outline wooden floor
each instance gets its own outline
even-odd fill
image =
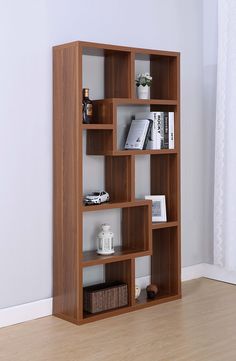
[[[170,303],[161,305],[89,324],[82,326],[77,326],[53,317],[49,317],[6,328],[0,329],[0,361],[142,361],[236,361],[236,286],[205,279],[199,279],[183,283],[183,299]]]

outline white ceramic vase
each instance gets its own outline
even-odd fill
[[[113,243],[114,239],[114,235],[112,231],[110,229],[110,225],[108,224],[102,224],[101,226],[102,230],[99,233],[97,237],[97,241],[98,245],[97,249],[97,253],[101,255],[110,255],[114,253],[114,247]]]
[[[139,99],[149,99],[150,97],[149,95],[150,91],[150,87],[147,85],[143,86],[141,85],[137,87],[138,100]]]

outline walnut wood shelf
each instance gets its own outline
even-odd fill
[[[114,126],[111,124],[82,124],[82,129],[89,130],[113,130]]]
[[[127,150],[115,151],[112,155],[120,156],[135,155],[146,155],[150,154],[154,155],[167,154],[177,154],[178,152],[177,150],[173,149],[163,149],[159,150]]]
[[[157,229],[168,228],[172,227],[176,227],[178,226],[178,222],[176,221],[170,221],[172,222],[168,221],[170,222],[158,222],[152,223],[152,228],[153,230]]]
[[[81,261],[83,266],[85,267],[114,262],[131,259],[138,257],[141,257],[151,255],[151,251],[146,251],[142,249],[131,249],[125,248],[121,246],[117,246],[116,248],[115,246],[115,252],[113,255],[107,256],[98,255],[96,251],[87,251],[83,252],[83,257]]]
[[[151,306],[159,304],[166,302],[168,302],[179,299],[180,297],[180,295],[176,294],[162,294],[153,299],[148,299],[146,294],[146,290],[142,290],[138,300],[136,300],[134,305],[132,306],[136,309],[140,309],[149,306]]]
[[[82,206],[82,210],[83,212],[96,211],[110,209],[121,208],[136,207],[149,205],[152,203],[148,200],[134,200],[136,201],[124,202],[110,202],[94,205],[87,205]]]
[[[180,216],[180,54],[176,52],[152,50],[77,41],[53,47],[53,226],[53,315],[79,325],[166,302],[172,301],[181,297]],[[175,127],[175,149],[147,150],[124,150],[118,148],[119,112],[130,111],[132,106],[147,107],[152,111],[174,111]],[[84,275],[87,271],[96,273],[101,268],[105,281],[121,281],[128,285],[128,306],[95,314],[85,313],[83,307],[83,299]],[[95,250],[86,251],[89,239],[86,235],[85,219],[91,219],[91,212],[109,213],[112,209],[119,209],[121,224],[121,246],[116,247],[114,255],[107,256],[98,255]],[[150,155],[150,193],[154,195],[166,195],[167,222],[152,223],[152,201],[135,199],[135,157],[140,155]],[[104,186],[110,197],[110,202],[100,205],[84,206],[83,201],[83,182],[86,182],[84,170],[86,160],[91,156],[104,156]],[[94,112],[93,119],[94,123],[82,124],[82,89],[86,69],[83,65],[87,58],[93,63],[94,57],[102,57],[104,80],[96,85],[105,99],[92,99]],[[135,301],[135,258],[151,256],[151,282],[158,285],[159,293],[154,300],[147,299],[145,290],[142,290],[140,297]],[[137,61],[145,59],[148,63],[153,80],[150,90],[151,99],[140,100],[136,98],[135,80]],[[82,144],[86,138],[86,151]],[[97,161],[98,157],[94,157],[92,161]]]
[[[171,105],[175,106],[178,105],[178,101],[174,99],[146,99],[128,98],[109,98],[105,99],[102,99],[94,101],[97,103],[111,103],[115,105]]]

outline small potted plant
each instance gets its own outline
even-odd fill
[[[149,73],[139,73],[136,78],[136,82],[138,98],[141,99],[148,99],[149,97],[149,89],[151,85],[152,81],[152,78]]]

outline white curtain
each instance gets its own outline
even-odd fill
[[[229,270],[236,270],[236,0],[218,0],[218,48],[217,93],[216,122],[215,165],[214,209],[214,263],[223,267]]]

